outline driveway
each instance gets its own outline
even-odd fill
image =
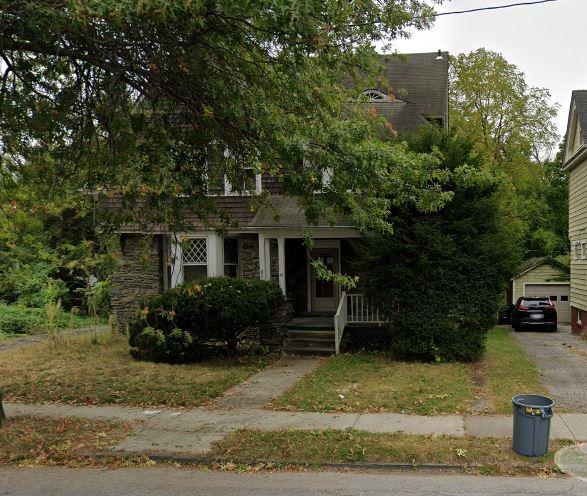
[[[549,391],[556,404],[574,412],[587,412],[587,342],[572,334],[569,326],[559,325],[559,332],[555,333],[537,332],[519,332],[514,334],[527,354],[534,362],[541,373],[543,382]]]

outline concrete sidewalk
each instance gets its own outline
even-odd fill
[[[7,416],[67,417],[72,416],[93,419],[119,420],[133,422],[141,420],[134,433],[115,448],[121,451],[132,452],[187,454],[204,454],[211,448],[212,444],[237,429],[280,430],[288,429],[333,430],[355,429],[375,433],[442,434],[454,436],[510,437],[512,430],[512,416],[465,416],[451,415],[430,417],[389,413],[341,414],[327,413],[270,411],[257,408],[208,409],[200,408],[185,411],[175,410],[148,410],[132,408],[85,406],[4,404]],[[552,421],[551,438],[587,441],[587,414],[556,414]]]

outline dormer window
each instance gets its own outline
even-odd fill
[[[374,89],[369,89],[365,91],[364,90],[364,95],[368,97],[370,100],[375,101],[388,100],[390,99],[388,95],[378,90]]]

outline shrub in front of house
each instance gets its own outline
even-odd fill
[[[472,141],[431,128],[408,140],[412,151],[419,152],[439,151],[447,177],[441,188],[452,193],[452,199],[440,210],[424,211],[409,202],[394,207],[390,220],[394,227],[393,234],[372,235],[365,244],[362,266],[365,290],[389,321],[391,352],[399,358],[434,362],[455,361],[469,362],[481,359],[485,349],[486,333],[496,322],[496,314],[505,285],[514,272],[519,260],[518,238],[512,235],[512,223],[505,218],[500,204],[499,181],[486,170],[480,156],[475,154]]]
[[[176,362],[198,360],[220,347],[228,352],[234,352],[247,329],[263,325],[272,319],[283,297],[280,287],[275,282],[240,278],[217,277],[181,285],[145,302],[130,326],[129,342],[134,356]]]

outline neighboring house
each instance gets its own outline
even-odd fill
[[[570,109],[566,136],[564,160],[564,169],[569,172],[569,234],[571,254],[570,278],[571,282],[570,300],[571,308],[571,321],[573,332],[582,333],[587,319],[587,90],[573,91]]]
[[[558,322],[567,323],[571,322],[569,267],[556,259],[551,257],[538,257],[526,261],[518,271],[517,275],[512,279],[510,290],[508,294],[508,303],[515,304],[518,299],[523,296],[532,297],[549,297],[553,302],[557,310]]]
[[[121,233],[120,269],[113,277],[112,306],[121,321],[126,323],[136,309],[139,301],[183,282],[212,276],[251,277],[277,281],[292,304],[295,315],[335,315],[343,292],[335,283],[316,279],[303,240],[305,233],[310,232],[315,242],[311,256],[335,272],[352,273],[351,264],[355,255],[351,241],[359,235],[350,223],[341,218],[335,225],[309,225],[295,199],[281,195],[279,180],[263,173],[255,178],[253,195],[262,191],[270,193],[271,208],[252,209],[249,196],[232,194],[229,183],[214,199],[218,210],[239,224],[224,237],[209,229],[195,215],[184,220],[191,228],[179,235],[170,233],[165,225],[150,226],[148,230],[154,237],[145,253],[140,227],[131,225],[123,226]],[[389,120],[394,129],[399,132],[415,131],[425,125],[447,126],[448,112],[448,54],[436,52],[401,56],[384,56],[385,74],[394,94],[386,94],[384,88],[369,88],[365,91],[371,98],[371,105]],[[352,303],[357,305],[357,311],[367,311],[356,296]],[[369,319],[375,322],[378,318],[374,313]],[[177,236],[183,240],[181,244],[176,242]],[[117,200],[110,200],[115,208]],[[274,212],[279,212],[278,221]]]

